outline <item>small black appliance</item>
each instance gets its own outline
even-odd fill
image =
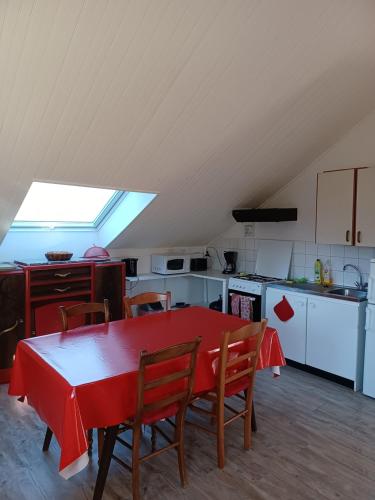
[[[126,276],[131,277],[136,277],[137,275],[137,264],[138,258],[125,258],[121,260],[123,261],[121,262],[125,262],[126,268]]]
[[[236,272],[236,265],[237,257],[238,253],[234,251],[224,251],[223,253],[225,261],[225,266],[223,272],[225,274],[232,274]]]
[[[202,257],[200,258],[191,258],[190,263],[190,270],[193,271],[206,271],[207,269],[207,259],[206,257]]]

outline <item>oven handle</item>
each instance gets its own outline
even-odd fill
[[[255,301],[256,299],[255,297],[249,296],[242,293],[243,294],[234,292],[229,292],[229,296],[231,297],[233,295],[237,295],[246,297],[251,301]]]

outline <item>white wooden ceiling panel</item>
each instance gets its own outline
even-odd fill
[[[123,1],[3,0],[0,6],[0,240],[4,235],[33,179],[158,192],[159,196],[112,246],[161,246],[205,243],[231,224],[231,208],[243,205],[255,206],[288,181],[375,107],[375,61],[373,56],[375,3],[371,0],[283,0],[240,0],[236,1],[214,0],[182,2],[178,0],[135,0]]]

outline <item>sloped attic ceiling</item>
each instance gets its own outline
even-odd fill
[[[374,0],[229,0],[207,0],[61,1],[3,0],[0,6],[0,239],[4,236],[33,180],[60,182],[133,190],[158,192],[159,196],[131,226],[113,243],[113,247],[148,247],[201,244],[210,240],[232,222],[230,212],[233,207],[258,205],[301,170],[375,106],[375,32],[374,28],[375,4]]]

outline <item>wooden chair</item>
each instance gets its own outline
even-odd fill
[[[206,431],[216,435],[217,445],[218,467],[223,468],[225,463],[224,430],[227,425],[239,418],[244,418],[244,448],[249,449],[251,445],[251,423],[253,399],[253,391],[257,364],[261,344],[268,321],[264,319],[260,322],[249,324],[236,331],[224,333],[221,345],[216,390],[202,394],[195,398],[190,406],[191,410],[210,417],[211,423],[215,421],[215,430],[203,426],[189,421],[189,423]],[[245,401],[244,409],[238,411],[225,402],[225,398],[236,396]],[[211,411],[193,403],[202,399],[208,401],[213,405]],[[235,414],[225,421],[225,409]],[[241,395],[244,391],[245,396]]]
[[[77,304],[69,307],[61,306],[59,307],[62,321],[62,331],[67,331],[69,328],[69,318],[74,317],[91,315],[101,313],[104,315],[104,322],[107,323],[111,320],[110,319],[109,304],[107,299],[104,299],[103,303],[87,303]]]
[[[135,416],[120,426],[116,426],[106,429],[106,436],[100,460],[99,471],[94,493],[94,500],[99,500],[102,496],[109,467],[112,458],[124,467],[132,472],[132,484],[133,500],[140,500],[140,464],[165,451],[175,448],[177,449],[180,478],[182,486],[186,485],[186,472],[184,456],[184,423],[186,410],[192,396],[195,372],[197,353],[201,338],[197,337],[194,341],[169,347],[153,353],[142,352],[140,358],[137,388],[137,399]],[[152,425],[164,438],[169,443],[161,449],[153,450],[144,456],[140,456],[140,448],[143,424]],[[113,451],[116,441],[132,450],[131,466],[114,455]],[[174,432],[174,440],[163,431],[155,423],[164,419],[170,423],[169,418],[175,416],[175,424],[172,423]],[[132,446],[117,435],[128,430],[132,430]],[[150,403],[150,391],[161,390],[160,399]],[[161,374],[155,371],[155,365],[169,361],[164,366]],[[176,382],[176,386],[169,385]]]
[[[165,302],[165,310],[168,311],[171,309],[171,292],[168,291],[164,293],[150,292],[139,294],[133,297],[124,297],[123,301],[124,303],[124,314],[125,318],[133,318],[132,310],[132,306],[160,302]]]
[[[104,316],[104,322],[107,323],[110,321],[109,303],[105,298],[103,303],[87,303],[77,304],[69,307],[61,306],[59,307],[62,321],[62,331],[68,331],[69,318],[85,315],[85,316],[90,315],[91,319],[93,314],[102,313]],[[48,451],[53,434],[52,430],[48,426],[47,428],[42,450],[44,451]],[[104,429],[98,429],[98,455],[100,452],[104,438]],[[88,429],[88,435],[89,447],[88,452],[90,456],[92,452],[93,433],[92,429]]]

